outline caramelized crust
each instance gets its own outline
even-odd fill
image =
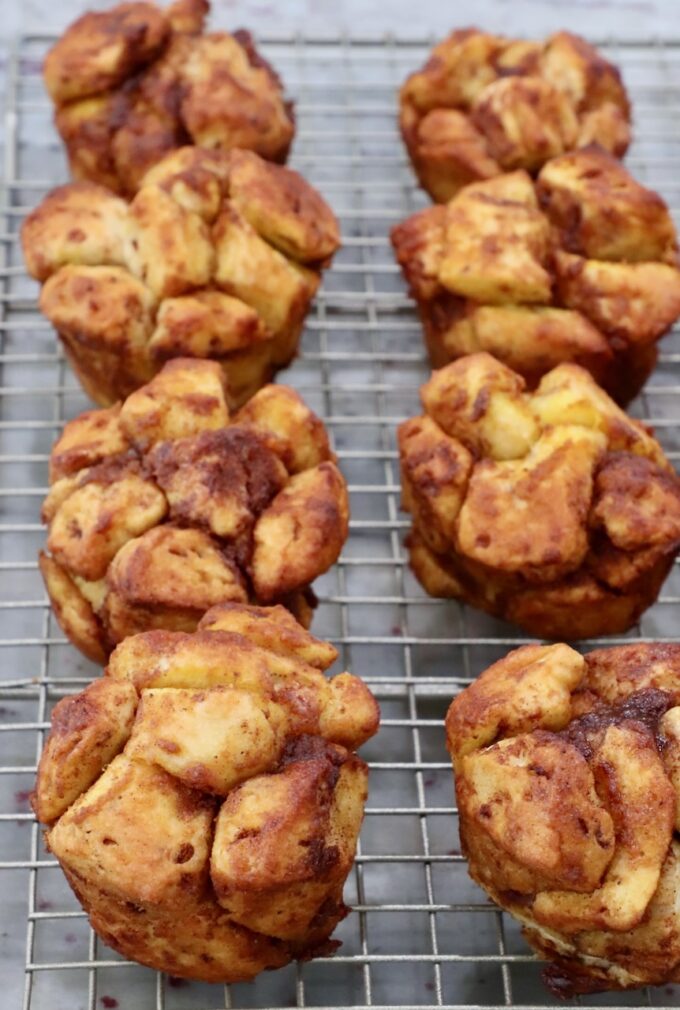
[[[192,211],[209,223],[213,222],[220,208],[222,195],[227,190],[233,154],[192,146],[183,146],[165,157],[144,175],[144,185],[154,185],[169,193],[175,201],[187,210]]]
[[[248,36],[247,48],[237,36],[224,33],[213,33],[196,39],[181,70],[179,81],[183,94],[180,106],[180,120],[184,129],[195,143],[206,148],[224,150],[239,148],[254,150],[264,158],[279,162],[285,161],[294,135],[294,123],[289,105],[282,99],[280,82],[256,52]]]
[[[278,596],[310,581],[311,572],[320,567],[325,570],[336,560],[348,533],[349,507],[346,485],[340,472],[332,462],[327,461],[295,475],[262,513],[254,528],[251,573],[256,595],[265,602],[271,602]]]
[[[175,975],[215,982],[243,981],[327,945],[334,927],[348,912],[341,895],[353,860],[367,796],[367,767],[353,751],[377,731],[380,711],[367,686],[346,672],[328,681],[321,672],[337,655],[332,647],[309,636],[282,607],[260,608],[240,602],[214,608],[197,634],[155,631],[128,638],[112,655],[106,676],[56,705],[31,801],[38,817],[47,827],[46,841],[101,938],[124,956]]]
[[[227,600],[246,602],[248,596],[246,584],[238,568],[221,549],[219,542],[202,530],[176,527],[172,524],[165,524],[127,542],[116,555],[107,572],[108,593],[102,608],[111,638],[116,642],[151,627],[171,627],[180,630],[192,630],[208,609]]]
[[[126,747],[105,769],[93,786],[81,795],[51,829],[48,837],[51,850],[70,871],[116,899],[153,907],[168,905],[180,908],[198,898],[203,890],[209,850],[209,830],[213,815],[213,804],[208,797],[189,789],[152,762],[134,760]]]
[[[503,177],[503,187],[495,180],[470,186],[446,208],[443,255],[438,265],[438,281],[445,289],[456,295],[483,303],[544,303],[550,300],[551,279],[545,267],[549,251],[550,229],[548,221],[540,212],[530,180],[523,172],[513,176]]]
[[[481,131],[477,129],[470,117],[458,109],[440,108],[432,109],[419,120],[417,110],[401,107],[401,123],[402,133],[405,138],[413,137],[412,144],[418,153],[412,157],[421,184],[437,202],[444,202],[452,198],[461,187],[475,181],[494,177],[501,172],[499,164],[491,154],[489,144]]]
[[[74,179],[84,182],[91,181],[116,193],[120,193],[121,187],[113,151],[113,139],[116,133],[115,117],[125,104],[121,96],[114,91],[77,100],[55,109],[54,120],[55,126],[66,147],[70,170]]]
[[[161,443],[149,454],[148,461],[155,479],[167,497],[171,517],[182,524],[192,524],[206,528],[216,536],[234,541],[250,537],[257,518],[288,482],[288,473],[280,461],[254,432],[242,430],[237,424],[214,432],[205,432],[190,438]]]
[[[295,132],[291,105],[283,99],[281,81],[257,51],[248,32],[201,34],[209,6],[205,0],[185,0],[163,10],[147,2],[124,2],[107,11],[85,14],[74,22],[47,54],[43,69],[45,83],[55,105],[55,123],[65,144],[74,178],[100,183],[128,196],[136,191],[145,172],[168,153],[189,142],[223,151],[244,147],[272,161],[285,162]]]
[[[593,142],[620,158],[630,143],[630,107],[618,70],[579,36],[566,32],[556,33],[541,43],[512,40],[473,29],[457,30],[434,48],[425,66],[408,77],[400,91],[400,129],[419,182],[438,203],[450,200],[463,185],[519,168],[536,173],[547,160]]]
[[[396,257],[412,294],[419,301],[428,302],[434,299],[442,290],[438,275],[440,263],[444,256],[447,214],[446,208],[441,206],[432,206],[416,213],[395,226],[391,232],[391,240]]]
[[[417,305],[432,363],[438,367],[465,354],[486,351],[520,373],[533,386],[552,368],[564,362],[574,362],[586,368],[622,405],[639,392],[656,361],[655,344],[680,315],[680,278],[675,227],[667,207],[659,195],[636,182],[618,161],[599,147],[588,147],[545,161],[535,183],[523,169],[465,185],[447,204],[418,212],[394,228],[391,237],[395,255]],[[498,84],[519,86],[536,79],[508,77]]]
[[[129,198],[135,193],[147,171],[162,159],[187,141],[186,133],[178,116],[179,102],[181,92],[178,88],[182,66],[189,57],[194,40],[184,35],[173,35],[159,59],[142,74],[124,84],[122,89],[112,93],[111,117],[107,143],[101,154],[111,156],[116,178],[114,189]],[[84,176],[88,169],[81,160],[88,152],[84,145],[72,150],[66,141],[72,175],[76,178]]]
[[[138,701],[137,693],[131,683],[103,678],[92,683],[79,694],[64,698],[54,707],[51,718],[51,728],[39,766],[35,793],[33,799],[36,815],[44,824],[55,821],[97,780],[105,768],[124,747],[131,733]]]
[[[126,205],[124,201],[110,193],[104,186],[83,182],[55,188],[26,218],[22,230],[27,270],[36,280],[45,281],[63,265],[125,265]]]
[[[307,406],[297,392],[285,386],[270,385],[255,394],[239,412],[235,419],[239,425],[253,429],[266,439],[269,446],[281,459],[290,473],[296,473],[311,468],[324,461],[333,458],[326,430],[323,424]]]
[[[231,201],[236,208],[264,239],[295,261],[317,263],[329,259],[338,247],[340,239],[337,221],[325,202],[316,191],[302,184],[298,173],[269,164],[246,150],[238,150],[232,155],[229,176]]]
[[[493,665],[453,701],[446,718],[447,743],[454,764],[462,843],[471,875],[497,903],[517,917],[531,946],[553,963],[543,976],[552,993],[563,997],[606,989],[626,989],[677,981],[680,976],[680,934],[674,909],[678,899],[678,848],[672,837],[678,810],[677,729],[680,724],[680,649],[676,646],[637,644],[580,655],[564,645],[522,647]]]
[[[310,911],[320,909],[319,923],[312,921],[311,928],[319,940],[328,932],[328,921],[343,917],[346,911],[342,901],[342,887],[351,867],[367,794],[367,768],[360,759],[333,745],[320,746],[303,738],[292,746],[279,775],[255,777],[230,794],[218,816],[211,862],[211,879],[219,902],[240,924],[292,942],[304,942],[310,928]],[[284,811],[275,821],[271,816],[271,809]]]
[[[109,90],[122,84],[126,78],[137,72],[156,57],[166,42],[170,29],[163,12],[151,3],[134,2],[123,3],[107,12],[88,12],[73,22],[49,52],[45,60],[44,73],[46,87],[55,103],[63,104],[71,100]]]
[[[558,156],[575,145],[578,134],[578,120],[569,98],[561,91],[540,77],[511,76],[497,81],[482,92],[473,109],[472,120],[475,126],[485,138],[492,156],[503,170],[525,169],[529,172],[536,172],[548,159]]]
[[[89,581],[95,581],[104,577],[110,563],[125,543],[163,520],[168,508],[165,497],[156,485],[142,476],[141,469],[135,462],[114,469],[105,462],[84,472],[71,492],[60,504],[50,522],[47,546],[53,557],[68,571]]]
[[[235,632],[247,638],[256,645],[281,654],[296,657],[324,672],[338,658],[337,650],[331,644],[315,638],[295,619],[289,610],[280,605],[269,607],[259,607],[228,603],[224,603],[213,607],[206,613],[199,624],[199,630]]]
[[[173,31],[190,35],[199,34],[203,29],[205,19],[209,13],[210,7],[208,0],[175,0],[166,8],[165,13]]]
[[[657,193],[638,184],[621,165],[597,147],[589,147],[577,153],[555,158],[543,167],[537,182],[538,198],[546,214],[560,233],[560,244],[567,251],[589,259],[632,262],[660,261],[675,266],[677,262],[677,237],[667,206]]]
[[[59,437],[52,447],[49,464],[49,477],[51,485],[63,478],[102,461],[107,458],[125,452],[130,446],[120,420],[121,409],[119,404],[109,409],[89,411],[66,423]]]
[[[107,651],[100,623],[89,600],[81,592],[75,579],[55,559],[42,551],[39,556],[39,568],[56,618],[65,635],[77,646],[85,656],[93,662],[102,665],[106,662]]]
[[[129,221],[131,230],[136,240],[134,252],[130,258],[130,266],[147,286],[157,301],[181,295],[188,291],[209,285],[214,272],[214,254],[207,225],[201,218],[184,208],[158,186],[144,186],[129,206]]]
[[[411,512],[428,545],[437,553],[444,553],[454,533],[455,521],[462,506],[475,458],[458,440],[450,437],[428,415],[406,421],[400,427],[398,432],[402,475],[402,508]]]
[[[213,239],[216,253],[215,282],[220,289],[252,306],[259,314],[269,332],[280,337],[277,354],[289,354],[289,345],[296,346],[304,318],[321,279],[319,274],[290,260],[264,240],[236,208],[232,201],[227,201],[224,206],[213,228]]]
[[[148,288],[123,268],[112,266],[79,266],[70,264],[61,268],[47,280],[42,289],[39,302],[41,310],[57,329],[64,340],[68,339],[104,351],[111,351],[130,358],[143,353],[151,326],[155,298]]]
[[[340,243],[337,220],[321,196],[298,174],[280,166],[268,164],[252,151],[207,151],[193,146],[173,150],[139,180],[139,190],[129,205],[100,186],[81,182],[55,190],[25,219],[21,237],[28,271],[43,283],[40,308],[59,333],[69,358],[89,395],[105,406],[124,398],[153,377],[165,361],[179,356],[218,360],[227,379],[230,405],[239,407],[295,355],[306,315],[324,270]]]
[[[335,465],[323,424],[294,391],[285,387],[265,387],[242,414],[230,420],[222,370],[216,362],[177,358],[167,363],[152,381],[113,408],[87,412],[67,424],[50,460],[51,487],[43,506],[43,520],[48,524],[47,553],[41,557],[40,566],[55,613],[66,635],[91,659],[101,663],[116,642],[149,628],[193,631],[210,608],[231,602],[283,603],[309,623],[312,609],[298,606],[310,583],[336,561],[348,533],[347,485]],[[300,637],[275,625],[277,635],[298,646]],[[319,644],[309,638],[308,648],[313,655]]]
[[[158,971],[168,972],[174,977],[186,977],[214,983],[251,981],[260,971],[276,969],[290,962],[292,957],[307,956],[307,950],[300,951],[263,935],[238,926],[211,896],[183,908],[181,916],[148,906],[131,908],[130,903],[118,901],[64,867],[66,877],[76,896],[87,910],[92,927],[109,947]]]
[[[341,674],[329,681],[303,657],[304,642],[273,651],[267,639],[262,645],[256,644],[240,633],[203,628],[193,634],[158,630],[130,637],[118,645],[109,659],[108,674],[116,679],[131,680],[139,692],[153,688],[169,688],[202,689],[224,687],[246,690],[283,707],[291,724],[291,734],[320,734],[332,742],[352,749],[357,748],[374,733],[377,725],[377,706],[370,692],[360,680],[347,674]],[[268,633],[273,638],[280,620],[269,607],[264,609],[261,619],[274,622]]]
[[[606,439],[599,433],[575,426],[564,425],[541,434],[527,454],[519,460],[482,460],[475,466],[468,485],[465,499],[458,513],[455,534],[457,549],[466,558],[499,573],[519,573],[528,581],[551,583],[578,569],[583,563],[589,547],[587,523],[593,492],[593,473],[606,448]],[[680,502],[676,497],[674,504],[676,510]]]
[[[568,308],[587,316],[602,332],[608,335],[613,349],[621,342],[626,349],[652,344],[670,328],[680,314],[680,273],[675,266],[653,262],[619,263],[586,259],[561,251],[555,259],[558,298]]]
[[[229,421],[229,411],[226,402],[226,385],[219,366],[213,362],[179,358],[168,362],[153,380],[127,398],[120,410],[120,429],[138,452],[147,452],[155,443],[168,442],[225,427]],[[75,428],[82,421],[82,416],[71,423]]]
[[[151,689],[143,691],[132,736],[126,752],[130,757],[155,763],[187,786],[217,796],[226,796],[239,784],[267,771],[278,763],[282,754],[290,724],[285,711],[281,706],[237,689],[216,687],[208,691],[194,691],[183,689]]]
[[[234,351],[246,351],[255,345],[271,340],[269,332],[257,312],[243,301],[217,291],[207,290],[179,297],[165,299],[159,308],[156,318],[156,326],[149,340],[148,348],[154,361],[162,362],[186,354],[199,358],[208,358],[227,361]]]
[[[426,415],[406,421],[398,430],[404,509],[412,514],[412,531],[408,540],[412,569],[430,595],[457,598],[515,623],[538,637],[576,639],[626,631],[654,601],[680,546],[680,481],[656,440],[640,422],[630,419],[577,365],[561,365],[545,375],[534,393],[527,393],[521,377],[486,354],[472,354],[434,373],[421,392]]]

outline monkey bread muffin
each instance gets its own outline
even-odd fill
[[[345,481],[335,464],[324,426],[293,389],[283,386],[265,386],[233,418],[229,416],[221,370],[215,362],[175,358],[146,386],[115,407],[87,412],[67,423],[50,456],[50,490],[43,506],[43,519],[48,524],[47,551],[40,556],[40,568],[57,618],[67,637],[93,661],[103,663],[113,645],[130,635],[153,628],[193,631],[209,607],[224,602],[283,603],[307,626],[311,619],[311,582],[336,562],[348,532],[348,501]]]
[[[452,702],[446,721],[447,744],[454,763],[461,841],[471,876],[494,900],[522,923],[527,940],[538,953],[552,962],[543,977],[556,996],[568,996],[601,990],[680,982],[680,772],[680,646],[638,643],[579,655],[565,644],[521,647],[494,664]]]
[[[527,393],[522,378],[486,353],[467,356],[434,373],[421,391],[425,414],[406,421],[398,429],[404,507],[413,517],[408,542],[412,569],[429,595],[458,599],[515,623],[537,637],[575,639],[618,633],[630,628],[654,601],[680,547],[680,481],[655,438],[643,424],[626,416],[580,366],[563,364],[545,375],[534,393]]]
[[[431,360],[436,368],[466,353],[487,350],[533,383],[560,362],[573,361],[586,367],[613,397],[624,405],[638,393],[657,361],[656,343],[680,315],[680,275],[675,227],[665,203],[657,194],[636,182],[618,161],[598,148],[589,148],[550,160],[542,169],[535,184],[524,170],[466,186],[445,206],[434,206],[415,214],[392,230],[392,244],[418,308]]]
[[[258,52],[248,32],[202,34],[209,7],[207,0],[178,0],[164,10],[149,2],[124,2],[105,11],[86,13],[70,25],[46,56],[43,69],[45,85],[55,107],[55,125],[65,145],[73,178],[102,184],[119,193],[133,195],[146,171],[172,150],[193,143],[213,150],[250,149],[269,160],[285,162],[295,132],[292,105],[284,100],[280,78]]]
[[[250,151],[215,153],[188,146],[169,155],[150,171],[130,205],[101,186],[88,183],[71,184],[52,191],[24,222],[21,239],[28,273],[42,282],[39,306],[59,334],[70,362],[87,393],[100,405],[112,405],[152,378],[165,361],[178,355],[219,360],[227,374],[230,405],[239,406],[294,357],[307,311],[319,285],[322,268],[329,263],[340,242],[337,221],[322,197],[294,171],[267,163]]]
[[[105,676],[56,704],[32,799],[37,818],[48,827],[45,838],[101,939],[125,956],[170,974],[216,982],[246,981],[264,970],[335,948],[329,936],[348,910],[342,900],[343,885],[352,865],[367,794],[367,767],[354,751],[377,731],[380,711],[364,682],[346,672],[327,680],[322,674],[338,655],[332,646],[309,635],[284,608],[227,603],[206,613],[196,633],[155,630],[129,638],[113,652]]]
[[[509,39],[473,29],[457,30],[435,47],[423,68],[409,76],[400,91],[400,125],[404,141],[420,184],[438,202],[448,202],[462,186],[520,168],[534,174],[551,158],[595,142],[619,158],[625,153],[630,141],[630,105],[618,70],[581,37],[562,30],[542,42]]]

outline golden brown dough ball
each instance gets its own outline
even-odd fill
[[[618,402],[625,404],[639,392],[657,361],[656,343],[680,315],[680,280],[676,231],[667,206],[658,194],[639,184],[616,159],[595,146],[551,159],[543,166],[535,183],[523,169],[465,186],[446,206],[436,205],[415,214],[392,229],[392,245],[418,309],[430,358],[436,368],[467,353],[487,351],[524,376],[532,386],[555,365],[573,361],[587,368]]]
[[[324,948],[336,924],[348,913],[341,894],[353,861],[367,793],[367,766],[354,752],[378,729],[379,709],[364,682],[346,672],[328,680],[322,673],[337,657],[336,649],[308,634],[282,606],[260,607],[231,602],[208,611],[197,632],[151,631],[126,640],[112,655],[105,676],[55,705],[32,799],[37,818],[47,826],[46,841],[98,933],[107,944],[129,958],[170,974],[215,982],[243,981]]]
[[[551,963],[543,977],[552,992],[562,998],[605,989],[625,989],[680,981],[680,846],[677,839],[680,779],[680,645],[635,644],[580,655],[565,644],[520,647],[490,667],[452,702],[446,720],[447,744],[454,764],[461,842],[471,875],[497,903],[518,919],[531,946]]]
[[[399,429],[403,506],[413,516],[409,543],[411,566],[430,595],[456,598],[516,624],[538,637],[576,639],[623,632],[633,625],[656,598],[680,545],[680,481],[655,438],[641,422],[628,418],[580,366],[564,364],[545,375],[535,392],[527,394],[522,378],[486,353],[467,356],[435,372],[421,390],[424,414],[404,422]]]
[[[400,127],[413,167],[423,188],[438,202],[447,202],[466,184],[519,168],[535,174],[550,159],[595,142],[618,158],[624,154],[630,141],[630,106],[618,70],[581,37],[564,31],[554,34],[542,43],[508,39],[471,28],[455,31],[435,47],[423,68],[409,76],[400,90]]]
[[[47,54],[43,69],[45,85],[55,105],[55,124],[65,144],[73,178],[102,184],[119,193],[133,195],[146,171],[173,150],[190,143],[225,152],[235,148],[246,148],[276,162],[285,162],[295,132],[292,104],[284,100],[280,78],[257,50],[248,32],[202,34],[209,7],[207,0],[177,0],[164,10],[149,2],[124,2],[105,11],[86,13],[71,24]]]
[[[42,509],[48,527],[47,552],[41,555],[40,566],[55,614],[67,637],[91,659],[103,663],[111,647],[128,636],[152,628],[193,631],[207,610],[224,601],[286,604],[306,625],[311,618],[310,583],[336,561],[348,533],[348,499],[345,481],[336,466],[323,425],[292,388],[265,386],[241,412],[230,417],[221,369],[216,362],[174,358],[152,381],[113,408],[88,412],[67,423],[50,456],[50,490]]]
[[[292,170],[266,162],[251,151],[212,152],[186,146],[168,155],[148,173],[131,204],[93,183],[77,183],[54,189],[26,219],[21,232],[27,271],[43,283],[39,305],[60,336],[67,355],[86,392],[99,404],[109,405],[125,397],[154,376],[165,361],[181,356],[219,360],[227,377],[230,406],[239,406],[295,356],[305,316],[320,282],[322,269],[329,264],[340,242],[337,221],[321,195]]]

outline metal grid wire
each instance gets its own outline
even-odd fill
[[[452,694],[522,639],[514,628],[457,605],[425,598],[405,565],[394,430],[397,422],[417,411],[417,388],[427,375],[417,321],[392,258],[386,233],[391,225],[426,202],[414,184],[395,126],[395,87],[426,53],[426,41],[270,39],[261,43],[297,100],[298,131],[292,163],[325,193],[341,219],[345,241],[307,323],[302,355],[285,376],[325,418],[351,490],[351,534],[339,565],[316,584],[321,601],[314,630],[339,644],[342,665],[365,677],[381,700],[384,726],[364,751],[372,766],[369,804],[358,856],[346,893],[355,910],[337,931],[343,945],[337,956],[268,973],[251,984],[221,987],[182,982],[124,962],[95,938],[43,842],[26,802],[53,703],[98,673],[66,643],[47,606],[35,559],[44,534],[38,518],[49,448],[63,422],[88,406],[36,306],[37,286],[24,275],[17,235],[23,216],[66,172],[38,72],[49,37],[21,38],[9,57],[6,89],[4,177],[0,194],[0,471],[0,650],[2,677],[0,692],[0,961],[4,1006],[35,1010],[191,1008],[315,1006],[484,1007],[552,1005],[539,980],[540,965],[528,951],[514,922],[490,906],[469,879],[458,846],[457,827],[441,721]],[[657,187],[680,212],[680,44],[610,44],[605,51],[621,65],[634,102],[637,140],[627,162],[644,181]],[[680,459],[680,340],[673,334],[664,340],[661,363],[635,413],[652,420],[670,457]],[[676,568],[657,603],[629,637],[678,639],[680,582]],[[651,992],[587,998],[589,1006],[679,1005],[677,990],[666,988]]]

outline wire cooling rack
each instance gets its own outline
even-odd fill
[[[344,944],[336,956],[266,974],[252,984],[221,987],[182,982],[125,962],[96,939],[42,841],[27,801],[53,702],[98,673],[67,644],[49,612],[35,561],[44,534],[39,519],[49,448],[63,422],[88,406],[36,306],[36,286],[23,273],[17,232],[27,210],[67,173],[38,73],[49,36],[22,37],[9,55],[6,84],[4,169],[0,198],[0,468],[0,957],[1,1007],[31,1010],[147,1010],[218,1010],[225,1007],[540,1007],[553,1004],[539,980],[541,966],[529,952],[514,922],[490,906],[469,879],[459,849],[450,773],[441,722],[450,698],[459,688],[522,639],[513,628],[454,604],[426,599],[406,567],[402,542],[408,521],[400,511],[394,425],[417,410],[419,385],[427,375],[417,321],[393,262],[387,238],[388,227],[426,202],[413,181],[395,126],[395,87],[426,53],[426,41],[265,39],[262,44],[297,100],[298,132],[292,162],[325,193],[341,219],[345,241],[306,326],[302,355],[285,376],[325,418],[351,490],[351,534],[339,565],[316,585],[321,601],[314,630],[339,644],[342,665],[365,677],[382,702],[383,730],[364,750],[372,766],[369,803],[357,861],[346,893],[355,910],[336,932]],[[642,180],[657,187],[680,212],[680,44],[610,44],[604,48],[621,66],[634,101],[637,139],[627,161]],[[635,412],[651,420],[671,458],[680,459],[680,340],[673,334],[664,340],[661,362]],[[680,581],[676,570],[632,637],[679,640]],[[589,1006],[679,1005],[678,991],[670,987],[648,992],[586,998]]]

